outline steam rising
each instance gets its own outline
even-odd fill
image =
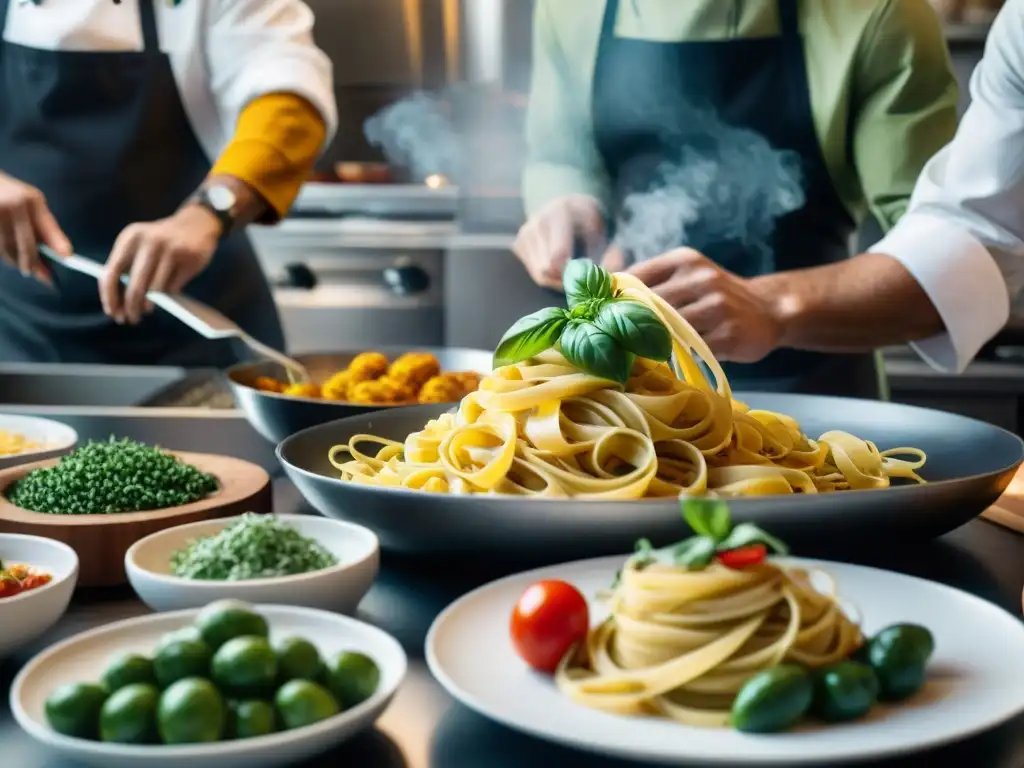
[[[364,133],[368,142],[382,151],[389,164],[409,170],[415,180],[420,181],[433,174],[440,174],[449,179],[455,179],[459,176],[460,156],[456,133],[446,103],[433,95],[418,92],[384,108],[367,120],[364,125]]]
[[[774,149],[763,136],[750,130],[728,126],[710,112],[695,111],[680,138],[685,147],[678,156],[665,159],[656,166],[652,182],[622,199],[613,242],[636,261],[642,261],[674,248],[686,246],[702,251],[717,243],[734,241],[768,265],[771,255],[771,238],[779,217],[803,206],[805,199],[799,154],[791,151]]]

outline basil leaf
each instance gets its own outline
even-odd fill
[[[592,375],[625,384],[631,372],[635,357],[632,353],[627,351],[610,336],[586,321],[575,320],[569,322],[563,329],[559,343],[562,354],[570,364]]]
[[[672,339],[668,330],[653,311],[643,304],[633,300],[625,299],[606,303],[600,309],[594,322],[597,327],[614,338],[627,350],[641,357],[662,362],[667,361],[672,355]]]
[[[568,321],[566,310],[560,308],[550,307],[535,312],[520,319],[504,334],[494,353],[493,364],[495,368],[513,364],[527,360],[554,346],[558,341]]]
[[[612,279],[609,273],[589,259],[573,259],[566,265],[563,275],[563,286],[569,308],[586,301],[594,299],[612,299]]]
[[[732,529],[731,519],[728,506],[724,501],[707,499],[691,498],[682,501],[682,513],[685,520],[695,534],[708,537],[717,542],[721,542],[729,536]]]
[[[714,540],[705,536],[697,536],[685,540],[674,547],[673,554],[676,564],[692,570],[698,570],[707,567],[715,555],[716,549]]]
[[[763,544],[772,552],[779,555],[787,555],[790,551],[785,543],[751,523],[745,523],[736,526],[724,540],[719,540],[718,551],[727,551],[757,544]]]

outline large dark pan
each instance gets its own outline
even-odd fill
[[[260,391],[250,386],[258,376],[269,376],[282,380],[287,379],[284,369],[275,363],[265,361],[234,366],[227,370],[226,375],[236,405],[242,410],[253,427],[266,439],[276,444],[293,434],[309,427],[344,418],[376,411],[409,407],[388,405],[367,405],[288,396]],[[357,354],[364,351],[379,351],[392,360],[404,353],[412,351],[428,352],[437,358],[443,371],[475,371],[485,375],[491,372],[492,353],[488,351],[460,348],[380,346],[371,348],[330,353],[315,353],[300,355],[294,358],[305,366],[314,380],[319,381],[346,367]]]
[[[343,483],[326,457],[331,446],[346,442],[351,434],[368,433],[401,440],[446,409],[441,406],[420,406],[349,418],[297,433],[278,446],[277,454],[287,474],[310,503],[324,515],[352,521],[374,529],[387,549],[408,552],[470,552],[496,556],[528,552],[533,557],[557,559],[603,553],[630,551],[639,536],[668,544],[685,534],[676,500],[607,501],[527,500],[515,497],[442,495]],[[925,485],[900,485],[882,489],[812,495],[747,498],[732,501],[734,518],[755,523],[797,545],[803,542],[879,545],[900,540],[921,540],[941,535],[976,517],[1004,491],[1024,455],[1024,442],[1017,436],[988,424],[961,416],[906,405],[826,397],[742,393],[736,396],[751,406],[792,415],[812,438],[832,429],[845,430],[876,443],[880,449],[915,446],[929,453],[922,475],[931,482]]]

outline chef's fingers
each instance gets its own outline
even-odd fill
[[[539,272],[544,285],[562,287],[562,276],[566,265],[573,256],[574,246],[574,233],[572,220],[566,216],[553,216],[542,225],[542,266]]]
[[[119,323],[124,322],[124,307],[121,278],[130,268],[136,256],[136,251],[142,239],[142,232],[134,225],[130,225],[121,232],[116,241],[107,262],[99,283],[99,291],[104,313]]]
[[[708,263],[706,258],[696,250],[688,248],[680,248],[665,253],[637,264],[630,268],[629,272],[650,287],[666,282],[678,271],[683,272]]]
[[[150,285],[150,291],[163,292],[170,292],[169,287],[172,283],[175,272],[175,260],[171,258],[164,258],[159,260]],[[154,310],[152,302],[147,299],[145,303],[145,310],[148,314]]]
[[[587,199],[573,206],[573,218],[574,230],[581,238],[587,250],[587,255],[595,259],[606,245],[605,221],[597,202],[591,199]]]
[[[171,294],[180,294],[195,275],[190,273],[186,270],[182,270],[180,265],[176,264],[174,271],[171,276],[168,283],[167,292]]]
[[[13,220],[7,217],[0,216],[0,261],[6,265],[11,267],[18,268],[18,263],[17,259],[18,253],[18,249]]]
[[[47,245],[59,255],[69,257],[72,253],[72,245],[50,210],[43,195],[40,193],[31,199],[30,211],[36,234],[39,240]]]
[[[613,273],[622,271],[626,266],[626,258],[621,248],[617,246],[611,246],[605,251],[601,261],[601,267],[608,271]]]
[[[719,292],[713,292],[697,298],[694,302],[679,308],[680,315],[690,323],[699,334],[704,335],[714,331],[718,326],[726,320],[727,306],[725,295]]]
[[[153,278],[161,261],[172,259],[168,246],[157,239],[145,238],[139,245],[131,270],[127,287],[124,293],[124,313],[128,322],[133,325],[140,322],[146,310],[146,295],[151,288]]]
[[[28,216],[23,216],[13,219],[13,229],[17,258],[17,265],[23,276],[28,277],[36,273],[39,259],[35,234],[32,221]]]
[[[678,310],[682,311],[686,307],[697,302],[705,297],[720,292],[722,275],[712,263],[696,267],[692,270],[674,273],[662,282],[653,282],[640,278],[658,295]]]

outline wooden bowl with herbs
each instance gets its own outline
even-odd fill
[[[246,515],[183,525],[158,532],[135,543],[125,555],[125,567],[131,584],[143,602],[156,611],[170,611],[203,606],[215,600],[232,599],[258,603],[295,605],[351,615],[374,582],[379,568],[379,542],[373,531],[359,525],[313,515]]]
[[[113,439],[88,443],[62,458],[32,463],[0,471],[0,532],[41,536],[64,542],[74,549],[80,560],[79,586],[111,586],[125,583],[124,555],[132,544],[150,534],[177,525],[240,514],[244,511],[270,512],[272,503],[270,477],[261,467],[236,458],[209,454],[172,452],[133,441]]]

